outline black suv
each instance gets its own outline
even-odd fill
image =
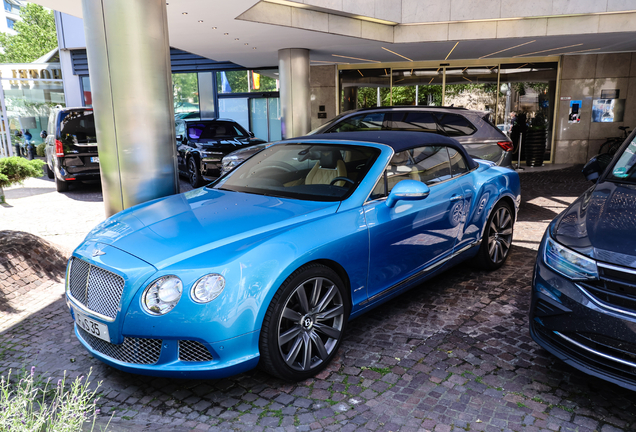
[[[310,135],[316,134],[358,131],[394,130],[426,132],[441,134],[453,138],[463,145],[472,157],[491,161],[501,166],[511,167],[513,145],[511,140],[490,121],[490,112],[454,107],[415,106],[393,106],[391,107],[380,107],[366,108],[345,112],[311,132]]]
[[[93,112],[92,108],[78,107],[80,108],[58,108],[52,111],[49,117],[48,131],[43,131],[41,135],[45,140],[46,145],[45,152],[47,173],[49,178],[55,178],[57,192],[63,192],[68,190],[69,182],[85,180],[95,180],[100,178],[100,172],[98,151]]]

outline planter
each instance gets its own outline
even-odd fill
[[[524,136],[522,146],[525,157],[526,165],[531,167],[538,166],[542,166],[544,161],[544,156],[547,139],[547,130],[528,130]]]

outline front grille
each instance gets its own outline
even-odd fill
[[[207,348],[201,343],[196,341],[188,340],[179,340],[179,359],[183,361],[190,362],[210,361],[214,359],[211,354]]]
[[[599,272],[599,280],[595,281],[588,281],[580,284],[583,289],[600,301],[611,306],[625,310],[629,312],[636,312],[636,275],[632,269],[617,267],[607,267],[599,264],[598,268]]]
[[[87,308],[92,311],[111,318],[116,317],[124,286],[124,279],[121,277],[111,272],[90,264],[78,258],[73,257],[71,263],[69,271],[69,290],[72,297]]]
[[[153,364],[157,363],[161,352],[162,340],[156,339],[133,338],[125,337],[123,344],[115,345],[98,338],[92,335],[81,328],[77,327],[79,333],[82,339],[94,350],[106,356],[122,362],[136,364]]]

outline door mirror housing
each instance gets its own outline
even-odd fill
[[[386,204],[389,208],[393,208],[398,201],[402,200],[406,201],[421,200],[425,198],[430,194],[430,190],[428,186],[420,181],[412,180],[402,180],[394,186],[386,200]]]
[[[593,182],[596,182],[600,176],[605,170],[610,163],[613,157],[608,154],[599,154],[590,159],[590,161],[583,167],[582,172],[586,179]]]
[[[248,133],[251,138],[255,137],[255,134],[253,132],[249,131]]]

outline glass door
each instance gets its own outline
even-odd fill
[[[409,105],[442,106],[443,84],[443,68],[432,69],[406,69],[402,70],[396,69],[392,70],[393,84],[392,95],[393,101],[393,105]]]

